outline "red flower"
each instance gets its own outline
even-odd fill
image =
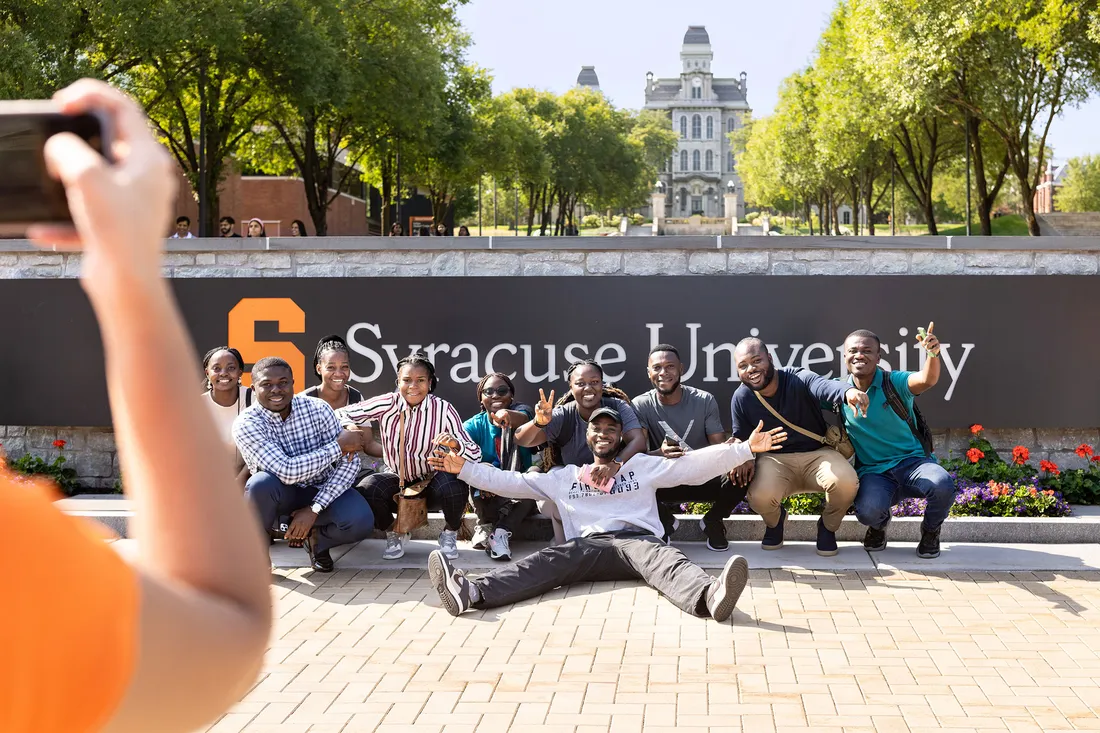
[[[66,444],[65,440],[58,439],[53,442],[53,446],[58,449],[63,449]]]
[[[984,429],[981,424],[973,424],[970,428],[970,432],[974,435],[980,434]]]
[[[1017,465],[1024,465],[1029,459],[1029,448],[1019,445],[1014,447],[1012,451],[1013,462]]]
[[[1094,452],[1092,446],[1085,444],[1081,444],[1075,449],[1075,453],[1080,457],[1085,458],[1091,458]]]
[[[1046,460],[1042,460],[1040,463],[1040,468],[1042,471],[1047,472],[1055,476],[1060,475],[1061,472],[1056,464],[1050,461]]]
[[[976,463],[980,460],[985,457],[984,452],[977,448],[970,448],[967,452],[967,457],[972,463]]]
[[[1091,461],[1095,462],[1100,463],[1100,455],[1096,455],[1092,456]]]

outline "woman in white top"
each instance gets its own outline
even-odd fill
[[[237,450],[232,434],[233,422],[240,413],[249,406],[250,398],[249,390],[240,383],[244,367],[243,358],[238,350],[225,346],[221,346],[210,350],[204,356],[203,363],[205,392],[203,398],[214,416],[222,441],[233,454],[238,481],[243,486],[250,474]]]

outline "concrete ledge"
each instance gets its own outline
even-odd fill
[[[1100,540],[1100,507],[1074,507],[1074,516],[1063,518],[1018,518],[963,517],[947,519],[942,532],[944,542],[1056,544],[1096,543]],[[122,537],[128,537],[128,522],[133,513],[130,500],[120,496],[100,495],[85,495],[58,501],[60,508],[68,514],[90,518],[103,524]],[[727,538],[731,541],[760,541],[764,531],[763,521],[757,515],[736,515],[725,520]],[[811,542],[816,539],[817,515],[789,516],[786,525],[785,540]],[[545,517],[536,516],[528,519],[516,533],[515,540],[548,542],[553,536],[551,521]],[[894,518],[889,530],[889,541],[916,542],[920,539],[920,517]],[[677,515],[681,525],[672,537],[675,541],[700,542],[705,539],[699,526],[699,516]],[[850,515],[846,516],[836,537],[843,542],[862,542],[866,528]],[[414,539],[436,539],[444,527],[442,514],[430,512],[428,525],[414,532]],[[472,533],[476,518],[471,514],[465,516],[464,523]]]

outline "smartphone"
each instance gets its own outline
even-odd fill
[[[47,173],[43,152],[45,143],[53,135],[63,132],[70,132],[85,140],[95,150],[109,159],[111,132],[106,116],[94,112],[75,115],[62,115],[51,101],[0,101],[0,230],[0,236],[22,236],[30,224],[43,223],[64,225],[72,222],[63,185]]]

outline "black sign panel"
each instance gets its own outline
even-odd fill
[[[604,364],[606,375],[633,396],[650,388],[644,369],[650,346],[664,341],[679,347],[688,373],[684,382],[715,393],[727,422],[729,398],[738,384],[732,362],[733,345],[744,336],[758,335],[772,348],[777,366],[802,366],[833,377],[843,374],[839,350],[848,332],[863,327],[879,333],[888,367],[917,370],[923,357],[914,340],[916,329],[934,320],[943,345],[941,382],[919,402],[933,427],[962,427],[978,421],[989,427],[1092,427],[1100,423],[1100,383],[1089,375],[1100,361],[1100,340],[1094,334],[1100,299],[1096,278],[1071,276],[865,277],[694,276],[670,277],[180,279],[172,282],[199,352],[224,343],[240,348],[249,364],[268,354],[282,356],[295,365],[299,390],[316,383],[311,357],[318,338],[331,333],[344,335],[352,346],[353,383],[367,396],[394,388],[394,363],[413,349],[427,349],[437,365],[439,392],[467,416],[477,409],[474,384],[487,370],[514,373],[520,400],[534,402],[539,386],[565,390],[564,370],[570,361],[591,356]],[[101,348],[91,309],[76,280],[8,280],[0,288],[4,348],[0,354],[0,425],[110,425]],[[128,365],[135,379],[157,379],[157,356],[150,354],[147,362]]]

